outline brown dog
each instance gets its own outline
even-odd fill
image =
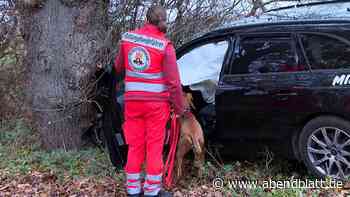
[[[182,176],[182,165],[184,157],[192,148],[195,156],[194,165],[197,169],[197,175],[202,177],[203,172],[205,155],[204,148],[204,140],[203,131],[199,123],[193,114],[190,112],[180,119],[180,136],[179,141],[177,146],[176,157],[175,169],[176,175],[176,181]],[[192,101],[192,97],[190,93],[187,93],[184,97],[185,102],[187,107],[191,106],[194,107]]]

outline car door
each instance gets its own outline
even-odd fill
[[[302,77],[309,74],[308,67],[303,64],[296,49],[294,35],[290,33],[265,33],[263,34],[254,34],[238,35],[236,45],[231,63],[228,68],[226,68],[220,81],[216,95],[217,127],[218,132],[217,137],[223,139],[231,139],[244,138],[251,139],[280,138],[287,135],[287,131],[293,123],[295,118],[292,114],[299,110],[298,101],[301,97],[300,86],[296,85],[297,81]]]
[[[177,51],[179,73],[184,92],[190,92],[192,97],[192,101],[194,105],[193,112],[202,124],[205,134],[208,135],[215,130],[215,124],[216,120],[215,115],[215,94],[222,68],[227,62],[227,55],[233,48],[233,40],[231,40],[229,36],[222,36],[218,35],[214,37],[212,36],[209,38],[205,37],[195,40],[184,45],[180,48]]]
[[[348,112],[350,94],[348,90],[349,86],[350,72],[350,43],[349,39],[350,31],[345,31],[341,29],[330,28],[327,32],[313,32],[308,31],[298,32],[298,36],[302,45],[313,73],[315,79],[314,82],[313,89],[309,91],[312,96],[308,97],[313,100],[314,105],[316,109],[313,111],[328,113],[349,118]]]

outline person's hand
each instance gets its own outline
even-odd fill
[[[97,63],[96,65],[96,69],[99,70],[100,70],[104,67],[103,66],[101,63]]]
[[[175,113],[175,111],[173,107],[171,107],[170,112],[172,117],[179,118],[182,116],[182,115]]]

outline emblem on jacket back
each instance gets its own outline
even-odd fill
[[[129,64],[132,68],[134,71],[138,71],[140,72],[144,71],[148,69],[150,65],[150,56],[147,50],[143,47],[138,46],[131,49],[128,54],[128,58]]]

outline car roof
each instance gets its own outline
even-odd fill
[[[274,31],[278,32],[290,30],[291,27],[300,29],[309,28],[310,26],[317,27],[328,26],[349,27],[350,30],[350,0],[339,0],[337,1],[316,3],[304,5],[298,5],[298,6],[275,9],[259,16],[244,17],[240,19],[235,20],[231,23],[223,25],[209,32],[205,32],[194,36],[194,39],[182,45],[177,51],[181,54],[187,48],[192,48],[192,45],[200,43],[206,40],[218,38],[228,34],[260,32],[269,31]]]
[[[209,40],[224,38],[228,35],[231,35],[245,33],[252,33],[275,32],[289,32],[292,28],[297,31],[297,29],[302,30],[308,29],[308,31],[310,27],[317,27],[319,31],[320,27],[328,27],[332,26],[350,29],[350,18],[348,19],[340,18],[342,19],[310,19],[283,21],[272,22],[262,23],[256,23],[230,27],[214,30],[201,36],[199,36],[192,40],[184,44],[177,49],[177,51],[180,55],[188,49],[193,48],[197,45],[202,45],[200,44]]]
[[[265,29],[267,30],[271,30],[275,28],[279,28],[283,26],[285,27],[292,26],[321,26],[338,25],[336,26],[343,25],[350,25],[350,17],[348,18],[342,18],[336,19],[338,18],[326,19],[306,19],[284,20],[267,22],[255,23],[250,24],[248,23],[244,25],[239,25],[231,27],[222,28],[214,30],[203,35],[203,36],[207,36],[219,34],[224,33],[235,33],[244,32],[257,31],[261,31]]]
[[[330,1],[318,2],[306,4],[298,4],[294,6],[290,6],[283,8],[274,9],[267,12],[259,16],[243,17],[230,23],[225,24],[210,32],[197,36],[197,37],[202,36],[215,34],[220,33],[233,32],[255,30],[260,27],[264,30],[264,28],[280,26],[297,25],[306,25],[339,24],[346,24],[350,22],[350,0],[339,0],[335,1]]]

